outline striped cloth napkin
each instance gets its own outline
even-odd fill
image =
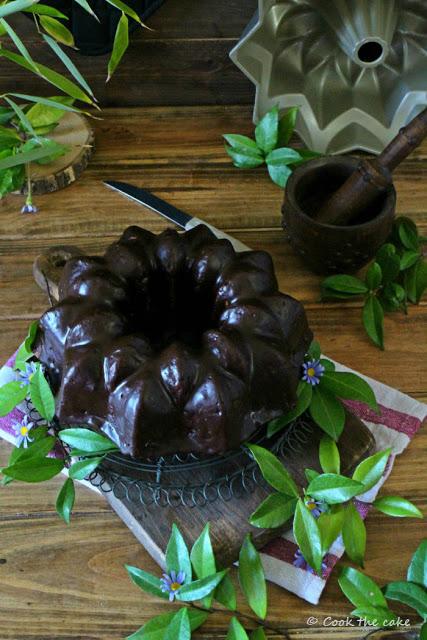
[[[392,451],[387,467],[382,478],[377,485],[358,498],[356,505],[362,517],[366,517],[370,508],[369,504],[373,500],[391,472],[395,458],[405,450],[427,416],[427,406],[396,390],[368,377],[363,376],[372,387],[381,409],[380,415],[376,414],[365,405],[357,402],[349,401],[345,404],[367,425],[374,437],[377,451],[390,447]],[[318,604],[319,599],[333,568],[343,554],[344,550],[341,538],[337,538],[324,559],[322,577],[313,574],[312,570],[306,564],[300,553],[290,530],[266,545],[261,552],[261,556],[267,579],[294,593],[312,604]],[[22,405],[16,408],[8,415],[0,419],[0,437],[12,443],[15,442],[14,422],[22,420],[24,408]],[[14,356],[0,370],[0,386],[16,378],[12,368]],[[351,370],[335,362],[337,370],[347,371]],[[89,483],[83,483],[97,491]]]

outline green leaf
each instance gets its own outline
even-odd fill
[[[358,278],[348,275],[333,275],[326,278],[322,283],[322,288],[332,291],[355,295],[361,295],[367,293],[368,289],[364,282]]]
[[[53,418],[55,414],[55,400],[53,394],[47,381],[43,374],[41,367],[39,366],[36,371],[32,376],[30,382],[30,397],[32,403],[42,418],[50,422]]]
[[[270,437],[301,415],[308,409],[312,398],[312,386],[305,383],[298,387],[298,395],[296,407],[283,415],[269,422],[268,426],[267,435]]]
[[[417,612],[423,619],[427,619],[427,592],[424,588],[417,584],[403,581],[396,581],[386,585],[384,589],[384,594],[387,599],[395,600],[407,605],[417,611]]]
[[[266,162],[268,165],[281,167],[287,165],[292,164],[297,161],[301,158],[300,154],[296,150],[289,148],[284,147],[275,149],[269,153],[266,157]]]
[[[309,565],[320,575],[321,573],[321,564],[323,556],[322,541],[319,527],[314,517],[301,499],[299,499],[296,508],[293,524],[293,531],[296,542],[299,547],[304,558]]]
[[[306,490],[307,494],[316,499],[331,504],[339,504],[348,500],[364,491],[364,487],[362,483],[338,474],[327,473],[318,476],[311,481]]]
[[[425,588],[427,588],[427,539],[422,541],[412,557],[407,574],[407,580],[419,584]]]
[[[178,573],[181,571],[185,573],[185,584],[191,582],[192,578],[192,570],[190,557],[187,546],[180,531],[175,523],[172,526],[172,530],[166,551],[166,564],[168,572],[174,571]]]
[[[190,559],[196,576],[200,579],[210,576],[216,573],[216,565],[215,558],[210,537],[210,527],[208,522],[200,535],[193,545],[190,555]],[[205,599],[203,604],[206,608],[210,608],[212,600],[212,596]]]
[[[17,480],[33,483],[49,480],[61,472],[64,467],[64,461],[61,459],[38,457],[32,457],[27,460],[19,461],[12,465],[1,470],[3,474]]]
[[[401,216],[397,219],[395,223],[397,227],[399,238],[405,248],[406,247],[408,249],[417,250],[419,245],[418,230],[416,224],[409,218]]]
[[[100,465],[103,460],[105,456],[101,456],[99,457],[91,458],[78,461],[72,464],[69,470],[69,474],[70,478],[77,480],[83,480],[88,476]]]
[[[27,336],[21,345],[19,349],[15,358],[14,368],[20,370],[25,370],[25,366],[27,361],[33,356],[33,352],[32,348],[34,343],[38,328],[38,321],[33,321],[30,325]]]
[[[272,181],[280,187],[283,188],[285,187],[288,179],[292,172],[288,166],[284,165],[277,165],[267,164],[268,172]]]
[[[229,626],[227,635],[225,640],[248,640],[247,634],[243,627],[237,618],[233,617],[230,621],[230,625]]]
[[[241,587],[250,607],[258,617],[264,619],[267,612],[267,593],[265,577],[263,568],[259,554],[252,542],[249,534],[247,534],[244,540],[240,551],[239,558],[238,574]]]
[[[125,567],[132,581],[141,589],[146,592],[163,599],[167,599],[169,598],[168,594],[161,591],[161,584],[160,579],[155,576],[136,567],[125,565]]]
[[[358,618],[363,618],[367,624],[374,626],[381,627],[386,626],[391,624],[389,623],[396,621],[397,619],[396,615],[386,607],[385,608],[375,607],[366,607],[364,608],[356,609],[350,614]]]
[[[254,444],[246,444],[260,468],[262,474],[265,480],[276,490],[289,496],[299,497],[299,490],[292,477],[276,456],[266,449]]]
[[[11,106],[19,120],[21,127],[24,131],[29,132],[30,134],[35,136],[34,130],[31,124],[26,115],[19,105],[18,105],[8,97],[6,95],[4,98],[7,103]],[[5,50],[0,48],[0,55]],[[8,168],[4,166],[3,162],[1,168]]]
[[[0,387],[0,416],[4,416],[8,414],[19,404],[24,400],[28,392],[28,386],[21,387],[21,383],[18,381],[11,381]]]
[[[48,436],[37,439],[26,448],[22,447],[16,447],[12,452],[8,462],[9,466],[19,461],[29,460],[31,458],[45,458],[52,450],[56,441],[54,436]],[[31,432],[31,436],[35,435],[35,429],[33,428]]]
[[[367,458],[358,464],[352,476],[354,480],[361,482],[364,486],[364,491],[366,491],[374,486],[380,479],[383,475],[385,469],[391,452],[390,448],[379,452]]]
[[[13,147],[18,145],[22,142],[20,137],[17,132],[13,129],[0,125],[0,148]]]
[[[100,433],[92,431],[87,428],[68,428],[60,431],[58,437],[65,443],[74,448],[76,448],[83,452],[90,453],[106,453],[110,451],[118,450],[118,446],[108,438]]]
[[[278,132],[278,142],[279,146],[285,146],[289,141],[293,133],[299,109],[298,107],[292,107],[286,111],[286,113],[279,119]]]
[[[23,166],[17,166],[0,172],[0,198],[4,197],[7,194],[14,191],[20,189],[25,179],[25,170]],[[1,151],[0,156],[1,158]]]
[[[400,270],[402,271],[407,269],[415,264],[420,259],[421,255],[420,251],[411,250],[407,250],[402,254],[400,261]]]
[[[320,475],[319,472],[316,471],[312,469],[307,468],[304,472],[308,482],[311,482],[312,480]]]
[[[332,545],[338,537],[341,534],[344,522],[345,510],[341,506],[338,510],[329,512],[322,513],[317,520],[317,522],[320,533],[322,544],[322,551],[323,555],[327,553]]]
[[[73,480],[71,478],[67,478],[59,493],[57,497],[56,504],[56,510],[59,516],[68,524],[70,523],[70,519],[75,499],[75,489]]]
[[[176,615],[174,611],[173,612],[162,614],[153,618],[136,632],[130,636],[129,636],[127,640],[164,640],[164,634],[172,619]],[[186,609],[189,617],[191,631],[193,631],[200,627],[206,620],[209,613],[189,608]]]
[[[419,303],[427,287],[427,264],[421,261],[417,263],[417,266],[415,284],[415,301],[417,305]]]
[[[424,516],[421,512],[413,503],[399,496],[385,496],[377,498],[373,503],[373,506],[383,513],[396,517],[414,517],[421,518]]]
[[[99,20],[97,16],[87,1],[88,0],[73,0],[76,2],[88,13],[94,17],[99,23]]]
[[[427,640],[427,622],[424,622],[420,629],[420,633],[419,640]]]
[[[8,23],[1,17],[0,23],[3,28],[12,40],[16,47],[20,53],[31,65],[35,64],[31,57],[30,53],[23,43],[18,35]]]
[[[373,262],[368,269],[366,275],[365,280],[367,287],[371,290],[376,290],[380,285],[382,281],[382,271],[381,266],[377,262]]]
[[[231,582],[230,575],[226,574],[216,589],[214,595],[215,600],[216,600],[230,611],[234,611],[237,606],[237,602],[236,591],[232,581]]]
[[[188,612],[186,607],[179,610],[173,617],[166,630],[164,636],[164,640],[191,640],[191,634],[190,621],[188,616]]]
[[[116,69],[127,49],[129,45],[129,40],[128,19],[124,12],[122,15],[117,25],[112,52],[108,64],[108,73],[107,82],[110,80]]]
[[[74,39],[73,35],[67,27],[54,17],[49,16],[45,15],[40,15],[40,23],[44,30],[57,41],[67,46],[74,47]]]
[[[8,124],[13,117],[14,117],[15,113],[12,109],[8,108],[9,107],[0,106],[0,124],[3,125]],[[9,94],[12,95],[14,94]]]
[[[362,378],[354,373],[346,372],[330,372],[326,371],[322,377],[321,385],[340,398],[360,401],[366,404],[375,411],[378,412],[378,405],[373,391],[370,385]]]
[[[59,145],[53,141],[50,141],[50,143],[41,145],[26,151],[20,152],[6,158],[0,159],[0,171],[12,167],[40,160],[41,159],[49,157],[56,153],[63,148],[63,145]]]
[[[301,157],[301,159],[293,163],[294,168],[309,161],[310,160],[321,157],[323,155],[322,154],[309,149],[303,149],[299,148],[298,151]]]
[[[179,589],[177,593],[177,599],[181,601],[190,602],[203,599],[213,593],[215,589],[224,577],[228,570],[225,570],[203,578],[190,582]]]
[[[2,48],[0,50],[0,56],[4,56],[9,60],[30,71],[38,75],[70,96],[81,101],[91,104],[93,104],[93,100],[85,93],[81,90],[79,86],[74,83],[67,78],[53,70],[39,63],[32,65],[22,56]]]
[[[28,8],[24,9],[25,12],[34,14],[39,15],[47,15],[49,16],[68,20],[67,16],[53,7],[38,2],[38,3]],[[74,1],[80,1],[76,0]]]
[[[279,112],[276,106],[261,119],[255,129],[255,137],[257,145],[263,152],[267,154],[276,147],[278,140]]]
[[[334,440],[324,433],[320,441],[319,450],[319,456],[321,467],[324,473],[340,474],[340,456],[338,448]]]
[[[364,522],[353,503],[349,502],[346,507],[342,531],[343,540],[347,555],[353,562],[360,566],[364,567],[364,560],[366,545],[366,530]]]
[[[321,348],[319,342],[315,340],[313,340],[310,345],[309,349],[308,350],[308,354],[307,354],[311,360],[319,360],[321,356]]]
[[[126,4],[120,0],[106,0],[107,2],[121,11],[142,25],[143,24],[138,14],[130,7]]]
[[[314,421],[329,435],[337,441],[343,430],[345,422],[345,413],[343,405],[332,393],[325,389],[316,386],[313,390],[313,394],[309,409],[310,414]]]
[[[17,12],[22,11],[30,7],[35,4],[39,0],[14,0],[0,6],[0,17],[2,18],[6,16]]]
[[[280,493],[275,493],[268,496],[251,515],[249,521],[253,526],[261,528],[275,528],[281,526],[291,518],[295,510],[296,504],[296,498],[291,497]]]
[[[243,135],[237,134],[224,134],[223,137],[233,150],[237,153],[249,156],[257,157],[262,159],[262,154],[255,141],[248,137]]]
[[[234,166],[238,168],[255,168],[263,164],[264,160],[261,156],[257,156],[245,154],[241,152],[237,152],[229,146],[225,145],[225,149],[228,155],[232,158]]]
[[[259,627],[253,631],[250,636],[250,640],[267,640],[267,638],[264,631],[262,627]]]
[[[375,296],[369,296],[364,304],[362,317],[364,326],[368,335],[375,345],[384,350],[383,333],[383,325],[384,313],[380,303]]]
[[[340,587],[344,594],[355,607],[366,610],[372,607],[387,609],[387,603],[381,590],[373,580],[356,569],[349,567],[344,567],[338,580]]]

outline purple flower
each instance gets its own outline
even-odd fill
[[[33,362],[27,362],[25,365],[25,371],[21,371],[19,372],[19,376],[21,380],[21,388],[30,384],[31,379],[34,374],[36,373],[37,369],[37,363]]]
[[[303,364],[303,374],[302,379],[309,384],[314,386],[319,384],[321,378],[325,370],[324,366],[320,364],[320,360],[311,360]]]
[[[13,425],[14,430],[17,437],[16,442],[16,446],[19,447],[27,448],[29,442],[33,442],[35,440],[29,436],[29,432],[34,426],[34,422],[29,422],[29,415],[24,415],[21,421],[15,421]]]
[[[36,213],[38,212],[38,208],[34,205],[31,203],[27,203],[22,207],[21,212],[21,213],[25,214],[32,213]]]
[[[321,514],[327,511],[327,507],[325,503],[315,500],[309,496],[306,496],[305,500],[305,504],[310,511],[314,518],[318,518]]]
[[[298,568],[305,570],[314,575],[317,575],[315,571],[306,561],[300,549],[297,549],[294,555],[293,565]],[[322,576],[323,576],[327,568],[326,562],[322,559],[321,568],[321,572]]]
[[[166,593],[169,593],[169,601],[172,602],[185,580],[185,573],[179,570],[178,574],[174,571],[172,571],[168,574],[164,573],[160,581],[162,585],[161,590]]]

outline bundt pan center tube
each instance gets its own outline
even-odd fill
[[[228,240],[218,239],[204,224],[184,233],[168,230],[158,235],[135,226],[127,228],[118,241],[109,246],[103,257],[71,255],[63,268],[58,290],[59,301],[41,317],[36,344],[36,354],[44,365],[57,396],[57,417],[61,425],[83,425],[103,431],[117,443],[122,453],[137,458],[191,452],[212,455],[236,448],[263,424],[294,407],[302,363],[312,337],[302,304],[279,291],[271,256],[263,251],[236,252]]]

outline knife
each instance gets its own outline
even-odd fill
[[[249,247],[235,238],[198,218],[189,215],[144,189],[119,181],[104,181],[105,185],[127,197],[147,207],[183,228],[187,231],[199,225],[204,225],[210,229],[217,238],[229,240],[236,252],[250,251]]]

